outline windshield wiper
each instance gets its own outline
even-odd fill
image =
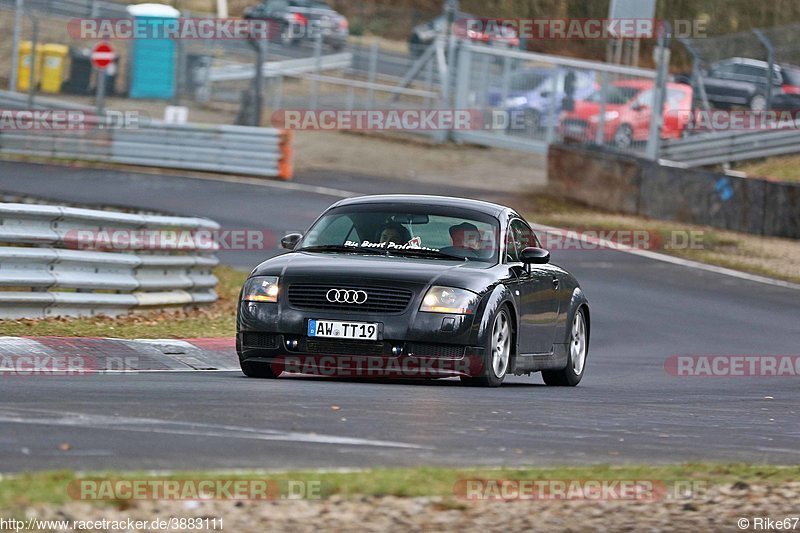
[[[404,249],[395,249],[391,251],[398,255],[414,255],[439,259],[465,261],[469,261],[468,257],[445,253],[439,250],[416,248],[408,248]]]
[[[309,246],[298,249],[295,251],[318,252],[329,252],[364,253],[378,254],[385,255],[386,250],[378,248],[372,248],[352,247],[340,245],[318,245],[314,246]]]

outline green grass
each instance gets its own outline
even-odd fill
[[[70,318],[51,318],[38,320],[26,319],[0,321],[0,327],[4,335],[15,336],[86,336],[128,338],[187,338],[210,337],[232,337],[235,333],[236,305],[240,288],[248,274],[228,267],[216,267],[213,273],[220,279],[216,290],[220,299],[210,306],[187,311],[183,310],[151,312],[114,318],[104,317]]]
[[[775,238],[741,233],[671,221],[649,219],[644,217],[606,212],[554,197],[538,194],[524,199],[522,209],[527,219],[534,222],[570,230],[583,231],[641,230],[660,233],[664,239],[670,231],[702,231],[702,242],[700,248],[656,248],[652,251],[759,275],[792,282],[800,283],[800,244],[797,240]]]
[[[750,162],[741,164],[736,167],[737,171],[745,172],[748,176],[772,178],[776,180],[793,182],[800,181],[800,156],[796,155],[770,157],[762,161]]]
[[[0,478],[0,511],[13,511],[36,503],[62,504],[72,500],[68,492],[69,483],[78,479],[107,480],[225,480],[255,479],[276,482],[284,488],[289,480],[318,483],[322,498],[338,495],[350,498],[379,496],[414,497],[439,497],[455,499],[454,488],[458,482],[468,479],[497,480],[614,480],[659,481],[667,485],[677,482],[697,482],[709,485],[743,483],[773,485],[797,480],[800,475],[800,466],[785,466],[737,464],[693,463],[695,464],[647,466],[643,465],[613,466],[605,465],[578,467],[489,469],[485,468],[472,468],[460,469],[429,467],[377,469],[352,472],[301,471],[281,472],[259,472],[228,474],[221,472],[185,472],[159,476],[137,472],[102,472],[80,475],[65,471],[28,473]],[[124,506],[130,502],[102,500],[96,504]]]

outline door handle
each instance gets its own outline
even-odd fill
[[[553,287],[554,289],[558,289],[560,281],[559,278],[555,277],[552,278]]]

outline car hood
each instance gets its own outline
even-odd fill
[[[423,286],[434,283],[476,290],[481,290],[491,283],[493,276],[490,272],[492,266],[487,263],[421,259],[372,255],[296,252],[292,252],[267,260],[254,269],[252,275],[276,275],[289,280],[339,281],[377,283],[383,282],[393,284],[398,283]]]
[[[579,117],[580,118],[587,118],[599,115],[601,106],[600,103],[588,101],[577,101],[573,111],[569,113],[569,118]],[[624,104],[615,104],[607,103],[605,107],[606,112],[611,111],[621,111],[625,106]]]

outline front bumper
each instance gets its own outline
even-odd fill
[[[236,344],[240,360],[245,361],[272,364],[274,368],[287,372],[345,377],[436,377],[473,376],[481,373],[484,355],[484,343],[479,339],[473,316],[424,313],[411,309],[399,314],[354,313],[326,310],[297,310],[281,304],[267,303],[239,302]],[[381,325],[378,341],[368,341],[307,337],[308,319],[336,320],[377,323]]]

